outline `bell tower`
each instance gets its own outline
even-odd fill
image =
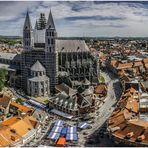
[[[50,11],[48,19],[46,26],[45,37],[45,49],[47,65],[47,70],[48,68],[47,72],[48,76],[50,79],[50,86],[51,92],[54,92],[55,84],[56,86],[57,82],[58,76],[57,78],[58,70],[58,53],[56,47],[56,42],[57,34],[54,23],[51,11]]]
[[[52,53],[56,52],[55,49],[55,40],[57,36],[57,34],[54,23],[51,11],[50,11],[46,27],[45,42],[45,50],[48,52]]]
[[[31,50],[32,49],[34,45],[33,32],[30,20],[29,13],[27,10],[26,17],[23,30],[23,48],[27,50]]]

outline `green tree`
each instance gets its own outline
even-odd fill
[[[24,102],[21,98],[17,98],[16,101],[16,103],[23,105],[24,103]]]
[[[4,87],[6,83],[6,79],[8,74],[8,71],[6,69],[2,68],[0,68],[0,90],[1,92]]]
[[[100,74],[99,81],[101,83],[105,83],[105,80],[103,76],[101,75]]]

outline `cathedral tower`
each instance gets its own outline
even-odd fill
[[[57,81],[58,65],[58,54],[57,50],[55,46],[56,42],[57,34],[54,23],[51,11],[50,11],[46,27],[45,36],[45,47],[46,59],[48,67],[48,71],[47,72],[50,79],[51,91],[54,90],[56,83],[57,85]]]
[[[23,45],[24,49],[29,50],[31,50],[32,49],[34,45],[33,32],[30,20],[29,13],[27,10],[26,17],[23,30]]]

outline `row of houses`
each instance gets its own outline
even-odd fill
[[[121,144],[127,146],[147,146],[148,144],[148,120],[147,116],[148,106],[147,108],[148,100],[148,58],[141,58],[143,59],[127,60],[122,60],[112,59],[110,65],[107,66],[120,78],[123,88],[123,93],[119,102],[118,103],[116,108],[112,114],[108,121],[108,128],[110,132],[110,138],[111,138],[116,142],[114,143]]]
[[[3,95],[0,98],[0,145],[1,147],[10,146],[22,146],[30,141],[40,132],[41,126],[41,125],[38,118],[37,120],[36,111],[32,108],[28,107],[17,103],[11,98],[7,96]]]
[[[125,90],[131,86],[132,86],[139,90],[139,82],[142,86],[142,90],[145,91],[147,91],[148,89],[148,58],[144,58],[144,59],[136,61],[120,61],[113,59],[109,65],[108,63],[108,66],[112,72],[113,72],[117,75],[118,75],[121,81],[123,86],[123,90]]]

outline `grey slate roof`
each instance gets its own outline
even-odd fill
[[[50,11],[47,23],[46,28],[47,29],[51,29],[49,28],[54,29],[55,29],[55,27],[52,15],[51,11]]]
[[[20,58],[21,55],[20,54],[8,53],[0,52],[0,59],[1,59],[14,60],[12,59],[20,60],[21,56]]]
[[[27,29],[31,29],[32,28],[30,19],[28,10],[26,16],[26,17],[24,25],[24,30]]]
[[[31,66],[31,71],[36,71],[36,72],[40,71],[42,71],[40,72],[45,71],[45,69],[41,63],[37,60],[35,63],[36,64],[33,64],[32,68]]]
[[[62,92],[51,98],[50,98],[49,102],[50,101],[56,102],[54,103],[64,107],[68,109],[77,110],[77,105],[76,101],[74,97],[71,97],[63,91],[64,92]]]
[[[94,90],[93,86],[91,86],[87,89],[84,89],[86,90],[82,92],[82,94],[83,96],[87,96],[93,94]]]
[[[56,89],[60,91],[60,92],[64,92],[63,91],[67,94],[71,96],[76,94],[77,92],[78,91],[71,88],[67,85],[65,83],[61,83],[63,84],[56,85]]]
[[[20,69],[20,67],[19,66],[6,64],[0,63],[0,68],[3,68],[8,70],[9,71],[15,71]]]
[[[58,52],[88,52],[89,50],[89,49],[84,40],[58,40],[57,38],[56,43],[56,48]]]
[[[44,76],[39,76],[30,78],[29,80],[33,82],[39,82],[44,81],[49,79],[47,76],[43,75]]]

